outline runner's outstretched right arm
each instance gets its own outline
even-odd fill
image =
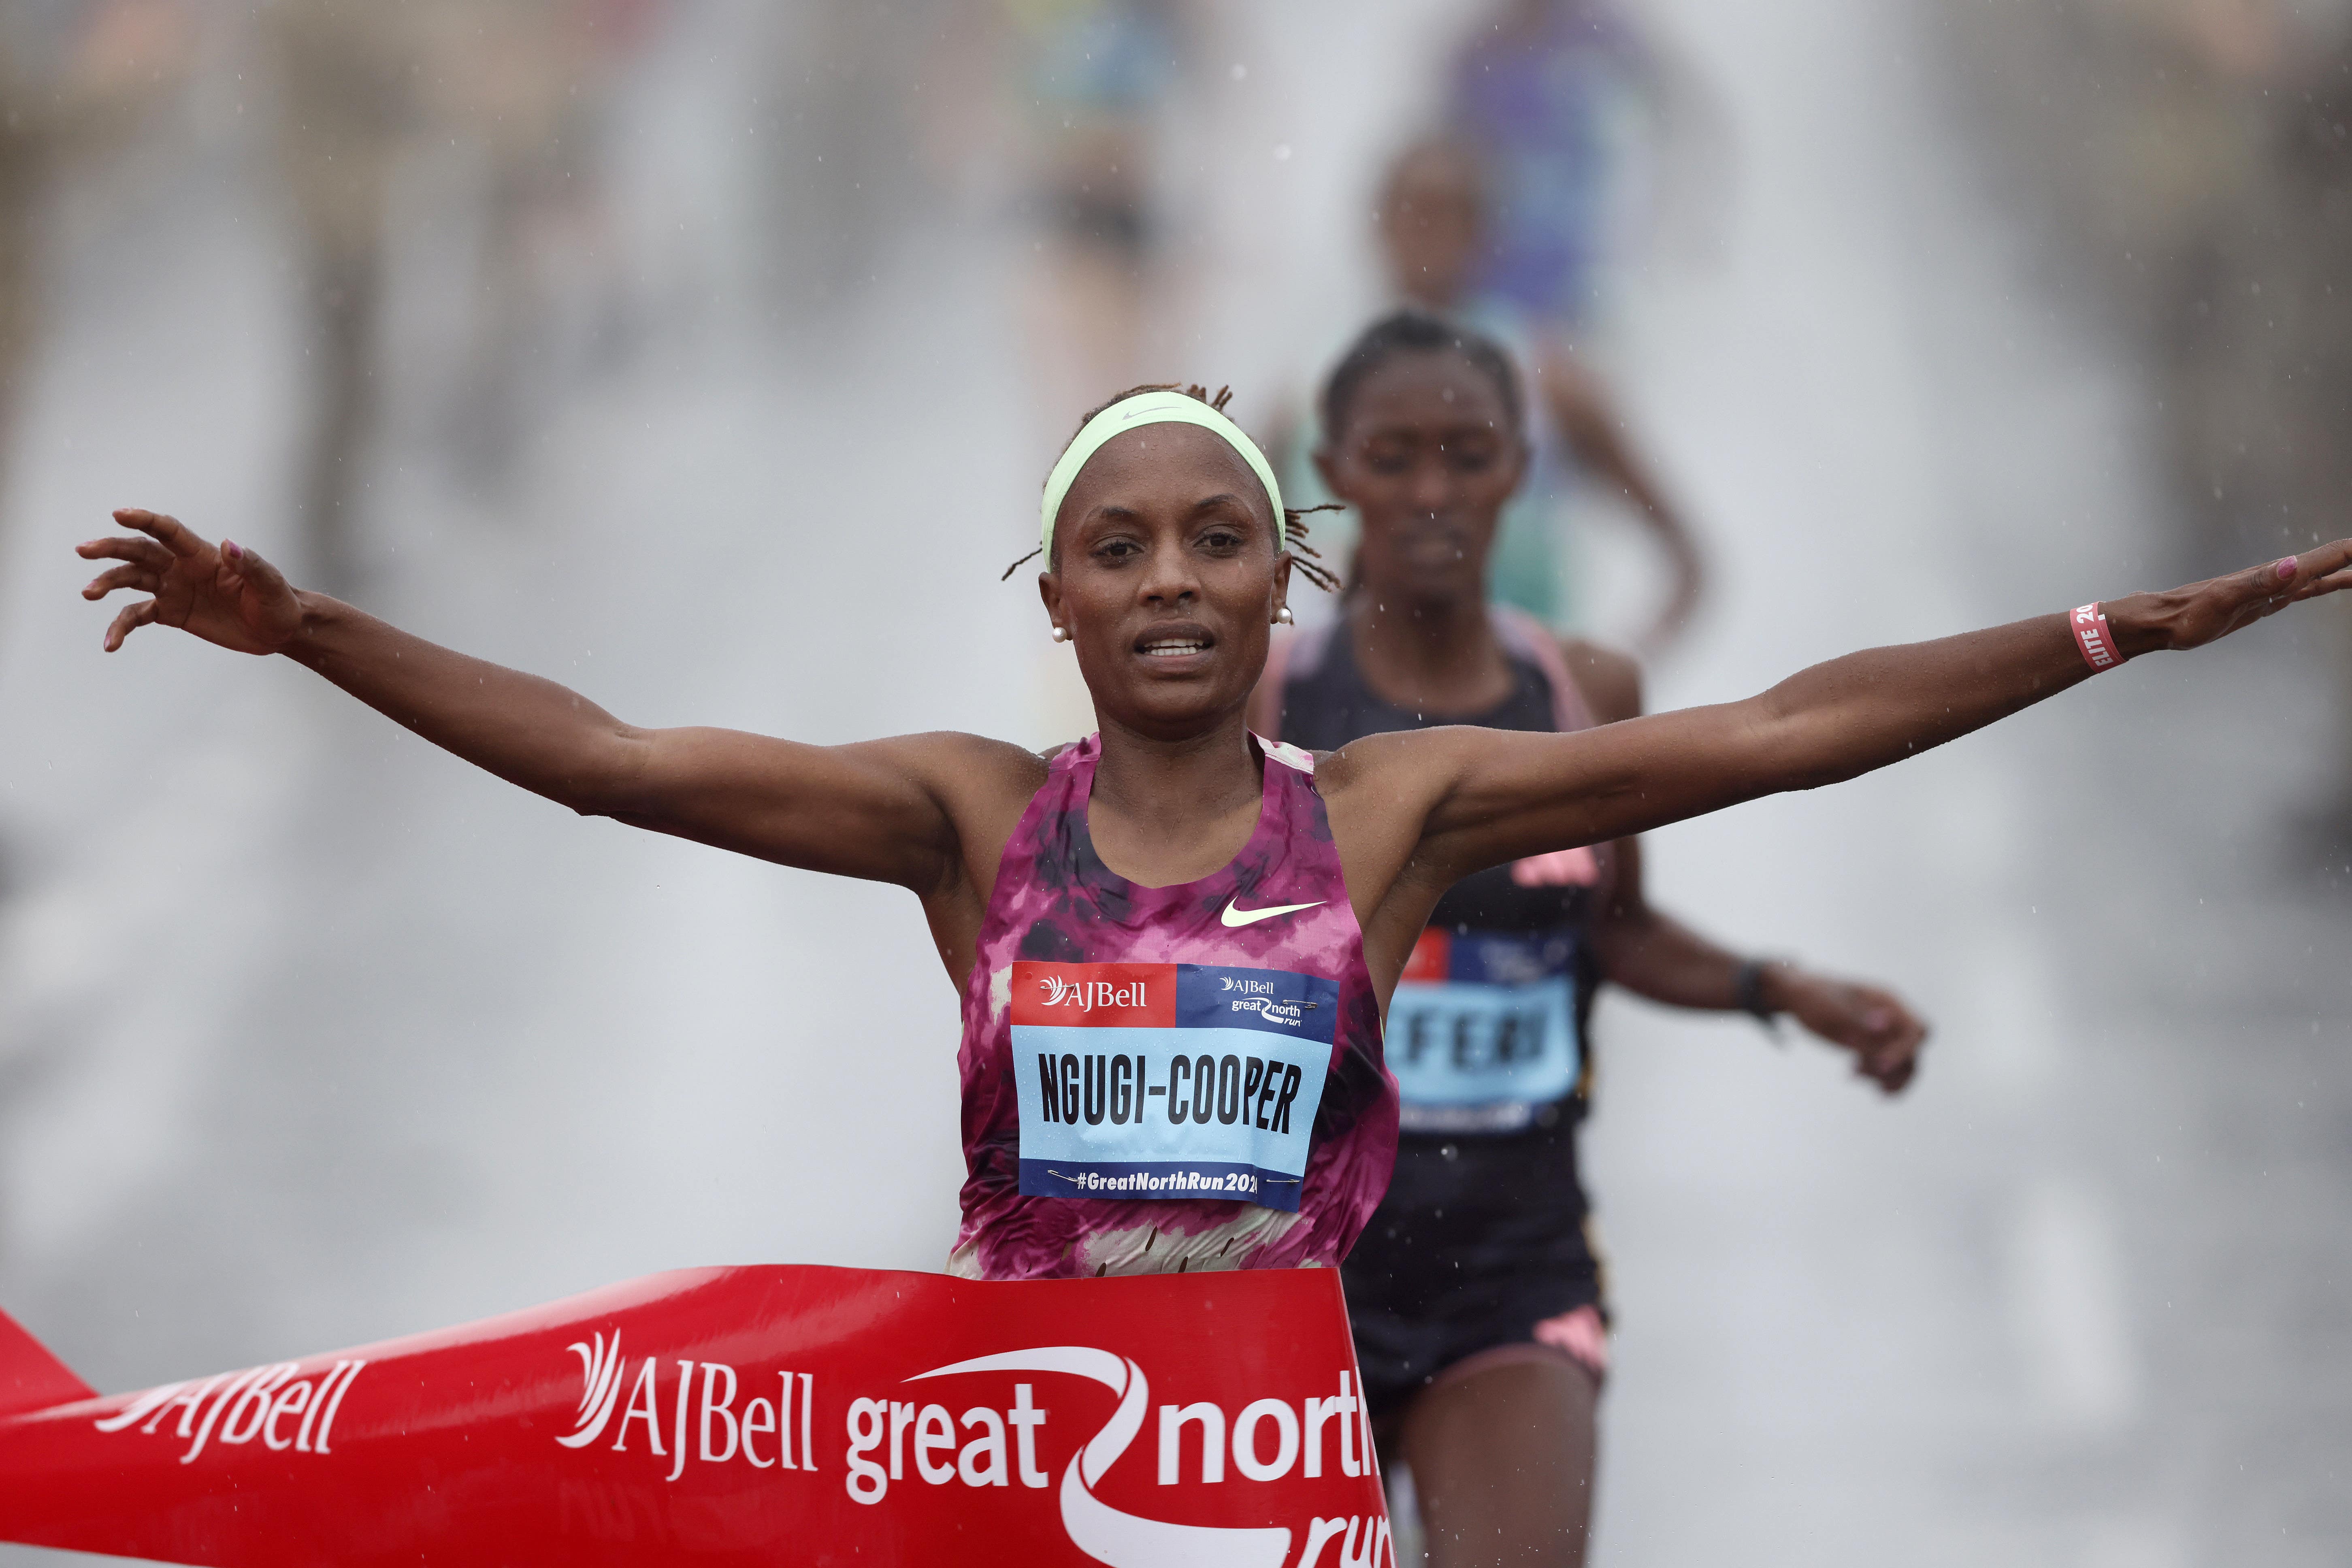
[[[269,563],[233,543],[211,544],[172,518],[131,509],[114,517],[143,534],[94,541],[78,547],[84,558],[122,561],[83,590],[93,600],[118,589],[143,590],[154,597],[123,608],[106,633],[110,652],[141,625],[171,625],[236,652],[287,655],[427,740],[504,779],[583,814],[604,816],[793,866],[935,891],[957,871],[957,828],[941,795],[954,775],[1019,764],[1018,750],[967,736],[920,736],[829,749],[719,729],[644,730],[626,724],[562,685],[445,649],[329,597],[295,591]]]

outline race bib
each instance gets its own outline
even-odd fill
[[[1499,1133],[1521,1131],[1573,1089],[1581,1061],[1576,1029],[1575,938],[1568,932],[1453,932],[1425,930],[1392,997],[1385,1038],[1387,1061],[1401,1088],[1401,1131],[1433,1133]]]
[[[1336,1031],[1338,984],[1293,972],[1166,963],[1062,963],[1024,961],[1013,964],[1012,1025],[1020,1112],[1020,1191],[1025,1194],[1081,1198],[1235,1199],[1295,1213]]]

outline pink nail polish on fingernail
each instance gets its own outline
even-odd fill
[[[2276,567],[2276,574],[2281,581],[2292,578],[2296,574],[2298,567],[2297,557],[2290,556],[2280,561]]]

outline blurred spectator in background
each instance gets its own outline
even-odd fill
[[[0,480],[11,470],[7,458],[40,346],[49,207],[62,176],[72,163],[121,147],[155,105],[184,83],[194,42],[195,20],[182,0],[10,0],[0,7]],[[0,896],[7,893],[11,878],[9,845],[0,840]]]
[[[1609,264],[1620,258],[1644,215],[1664,219],[1664,190],[1701,191],[1704,181],[1642,178],[1671,163],[1666,149],[1678,142],[1704,150],[1693,167],[1721,166],[1710,101],[1639,26],[1608,0],[1500,0],[1481,9],[1446,70],[1442,131],[1408,145],[1388,168],[1376,202],[1377,230],[1392,304],[1411,304],[1461,318],[1509,347],[1532,387],[1529,479],[1507,510],[1492,559],[1494,596],[1563,629],[1580,621],[1576,568],[1568,538],[1580,470],[1622,496],[1661,551],[1670,574],[1665,603],[1633,640],[1654,654],[1681,633],[1698,605],[1704,573],[1695,538],[1635,446],[1589,353]],[[1302,493],[1318,490],[1303,455],[1315,445],[1311,413],[1279,436]]]
[[[1576,472],[1583,469],[1622,493],[1663,551],[1673,572],[1671,595],[1641,640],[1650,649],[1667,644],[1683,627],[1697,604],[1703,575],[1693,534],[1623,431],[1623,420],[1599,379],[1576,359],[1565,322],[1530,309],[1512,296],[1482,289],[1477,281],[1492,256],[1492,205],[1481,158],[1465,142],[1440,137],[1411,144],[1390,166],[1377,205],[1377,232],[1396,300],[1462,318],[1505,344],[1517,360],[1531,389],[1529,478],[1505,509],[1492,558],[1491,595],[1560,628],[1574,622],[1575,608],[1564,542],[1565,509]],[[1285,439],[1301,495],[1327,499],[1302,469],[1317,437],[1311,414]],[[1530,265],[1519,274],[1530,291],[1548,272]]]
[[[1674,572],[1672,596],[1644,641],[1653,649],[1674,637],[1695,610],[1701,579],[1694,542],[1621,436],[1622,426],[1598,380],[1577,361],[1573,346],[1599,312],[1604,265],[1624,251],[1644,205],[1672,183],[1641,177],[1659,166],[1676,130],[1710,125],[1708,100],[1645,29],[1610,0],[1494,0],[1454,59],[1444,113],[1448,128],[1475,158],[1452,176],[1464,194],[1449,198],[1433,189],[1409,192],[1392,177],[1381,220],[1393,266],[1406,237],[1395,231],[1416,223],[1412,202],[1476,199],[1475,251],[1450,302],[1401,277],[1406,298],[1434,308],[1462,310],[1514,343],[1564,441],[1585,468],[1624,492],[1664,546]],[[1559,521],[1567,476],[1539,451],[1516,531],[1507,526],[1497,560],[1497,592],[1558,624],[1568,618]],[[1542,562],[1531,554],[1530,526],[1546,510],[1555,515],[1543,531],[1555,606],[1529,603]],[[1511,533],[1522,535],[1515,561]]]
[[[551,268],[575,243],[600,200],[595,127],[616,72],[657,6],[655,0],[278,0],[267,13],[268,41],[278,71],[280,157],[298,226],[315,390],[298,493],[312,574],[329,592],[348,592],[364,567],[355,511],[384,374],[380,337],[387,273],[388,208],[402,164],[418,150],[453,148],[479,160],[480,222],[467,354],[446,426],[461,468],[478,479],[496,477],[513,455],[526,414],[524,375]]]
[[[804,0],[767,11],[760,19],[758,47],[766,58],[760,101],[770,121],[761,147],[771,294],[780,319],[820,330],[849,326],[856,318],[840,308],[872,281],[910,217],[946,196],[988,140],[989,122],[981,106],[992,89],[987,60],[995,0]]]
[[[1566,319],[1533,309],[1514,292],[1478,285],[1503,250],[1495,242],[1495,203],[1481,158],[1462,142],[1431,141],[1409,148],[1391,168],[1378,207],[1379,231],[1392,285],[1402,300],[1468,320],[1507,344],[1530,379],[1533,456],[1528,481],[1505,512],[1490,586],[1494,595],[1559,626],[1573,614],[1563,540],[1564,505],[1578,468],[1621,490],[1663,550],[1674,572],[1671,595],[1643,641],[1654,649],[1678,635],[1697,605],[1703,574],[1694,536],[1624,433],[1624,420],[1601,382],[1575,355]],[[1529,245],[1515,275],[1526,293],[1545,292],[1547,277],[1566,289],[1565,273],[1532,264],[1543,247]]]
[[[1570,329],[1588,319],[1597,302],[1598,270],[1612,242],[1624,227],[1618,207],[1628,200],[1634,123],[1649,85],[1663,76],[1643,35],[1607,0],[1502,0],[1472,32],[1454,68],[1444,117],[1453,132],[1476,152],[1484,165],[1487,201],[1486,229],[1470,285],[1484,298],[1503,301],[1539,320]]]
[[[1973,60],[1976,89],[1991,101],[1981,121],[2045,206],[2049,226],[2095,283],[2150,371],[2179,514],[2190,527],[2174,547],[2190,570],[2248,550],[2292,549],[2340,531],[2342,496],[2352,488],[2352,289],[2346,284],[2352,238],[2352,6],[2342,0],[2057,0],[2038,6],[1948,6]],[[2338,660],[2345,753],[2335,829],[2352,837],[2352,633]]]
[[[75,156],[118,147],[155,103],[184,80],[194,37],[194,21],[181,0],[12,0],[0,7],[0,444],[13,429],[38,340],[46,209],[62,163]]]
[[[1171,228],[1160,148],[1181,80],[1204,55],[1203,18],[1187,0],[1001,0],[1012,48],[1009,77],[1024,112],[1033,218],[1039,233],[1039,258],[1034,279],[1032,340],[1041,356],[1039,393],[1056,441],[1076,412],[1145,378],[1151,352],[1177,331]]]

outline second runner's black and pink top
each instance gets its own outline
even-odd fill
[[[1352,1245],[1388,1185],[1396,1143],[1398,1091],[1382,1061],[1379,1016],[1356,921],[1307,752],[1262,742],[1263,800],[1257,826],[1233,861],[1211,877],[1172,887],[1143,888],[1109,870],[1096,852],[1086,820],[1100,742],[1092,736],[1057,755],[1005,848],[964,994],[961,1064],[967,1173],[950,1273],[989,1279],[1067,1278],[1224,1268],[1336,1265]]]
[[[1376,1416],[1396,1411],[1436,1374],[1483,1352],[1532,1341],[1541,1324],[1602,1300],[1602,1278],[1579,1172],[1577,1136],[1590,1086],[1589,1015],[1600,975],[1589,931],[1609,873],[1607,852],[1578,847],[1475,873],[1449,889],[1436,906],[1393,994],[1388,1018],[1388,1057],[1402,1089],[1402,1129],[1392,1184],[1343,1270],[1365,1390]],[[1400,709],[1374,692],[1357,664],[1346,625],[1296,635],[1269,665],[1267,682],[1279,700],[1267,725],[1288,740],[1328,752],[1369,734],[1461,722],[1519,731],[1578,731],[1592,721],[1550,632],[1525,615],[1489,605],[1514,680],[1507,697],[1475,716],[1433,716]]]

